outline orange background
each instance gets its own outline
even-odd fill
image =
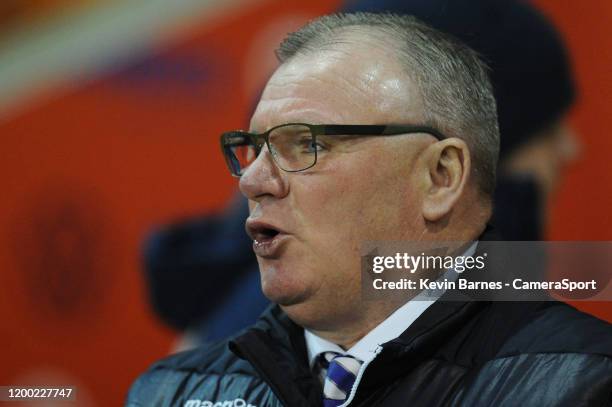
[[[272,0],[246,6],[212,22],[184,29],[179,36],[158,45],[157,51],[144,60],[136,60],[96,80],[67,87],[33,101],[23,110],[0,123],[0,173],[3,179],[0,206],[0,338],[0,385],[70,383],[79,385],[80,405],[120,405],[132,380],[156,359],[165,355],[172,345],[175,336],[155,319],[148,306],[141,268],[140,248],[143,238],[155,225],[220,209],[235,192],[235,180],[228,175],[217,146],[220,131],[243,126],[254,99],[253,95],[274,59],[271,52],[263,53],[281,33],[296,27],[312,16],[332,10],[338,1],[291,2]],[[547,236],[559,240],[612,240],[612,161],[608,156],[612,148],[612,74],[612,3],[605,0],[578,3],[541,0],[536,2],[556,22],[565,37],[574,61],[581,98],[570,118],[583,144],[582,159],[569,169],[567,179],[552,206],[552,221]],[[576,305],[612,322],[612,303],[581,303]]]

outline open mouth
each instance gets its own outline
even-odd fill
[[[268,227],[261,228],[255,228],[253,235],[253,240],[254,240],[260,243],[264,243],[272,241],[276,236],[280,234],[278,230]]]
[[[275,239],[278,235],[284,232],[275,226],[268,223],[256,220],[247,220],[246,225],[246,231],[250,238],[255,241],[261,243],[269,242]]]
[[[253,249],[256,255],[265,258],[273,258],[279,256],[282,251],[283,242],[285,241],[288,236],[284,231],[268,223],[255,220],[247,220],[246,225],[246,231],[253,241]]]

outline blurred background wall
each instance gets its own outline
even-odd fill
[[[334,10],[340,2],[317,0],[308,2],[236,0],[229,1],[161,0],[118,1],[68,0],[25,1],[9,0],[0,5],[0,329],[0,384],[71,384],[79,387],[79,406],[120,405],[131,381],[153,361],[168,353],[175,335],[156,321],[146,301],[141,269],[141,242],[153,226],[223,208],[233,194],[237,185],[227,172],[218,148],[218,134],[223,130],[244,127],[258,91],[275,63],[272,51],[280,38],[312,17]],[[570,118],[582,143],[582,157],[571,167],[554,203],[547,238],[557,240],[612,240],[612,135],[612,3],[606,0],[579,2],[540,0],[535,2],[555,22],[565,38],[573,61],[581,96]],[[612,322],[612,303],[581,303],[576,306]]]

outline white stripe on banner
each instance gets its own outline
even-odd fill
[[[198,23],[241,8],[246,4],[255,4],[255,0],[132,0],[107,2],[55,18],[39,25],[30,25],[3,37],[0,45],[0,119],[33,97],[58,87],[73,83],[75,79],[86,80],[103,73],[111,60],[114,67],[130,58],[145,52],[156,44],[159,40],[172,34],[176,29]]]

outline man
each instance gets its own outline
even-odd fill
[[[554,188],[564,176],[564,167],[577,157],[577,144],[567,123],[567,113],[574,103],[576,93],[569,60],[559,33],[548,19],[531,4],[518,0],[357,0],[344,3],[344,11],[390,12],[413,15],[439,30],[455,36],[480,54],[487,62],[496,99],[501,141],[492,222],[498,235],[507,240],[543,240],[549,206],[555,199]],[[185,332],[180,347],[194,347],[202,343],[212,343],[225,338],[254,323],[269,303],[260,289],[258,264],[252,249],[252,242],[244,232],[244,220],[248,215],[247,201],[241,199],[221,213],[164,226],[153,234],[145,245],[145,279],[149,287],[151,303],[158,317],[178,331]]]
[[[417,301],[408,299],[406,303],[362,298],[360,246],[367,241],[444,241],[467,242],[488,238],[483,233],[491,213],[499,139],[495,103],[485,67],[471,49],[407,16],[359,13],[321,17],[287,38],[277,52],[281,64],[268,83],[252,119],[250,132],[226,132],[221,141],[232,173],[240,177],[240,190],[249,199],[250,215],[246,224],[259,265],[263,292],[275,305],[254,326],[227,343],[180,354],[158,363],[133,385],[127,405],[327,406],[348,405],[375,406],[603,405],[612,402],[612,327],[560,303],[512,303]]]

